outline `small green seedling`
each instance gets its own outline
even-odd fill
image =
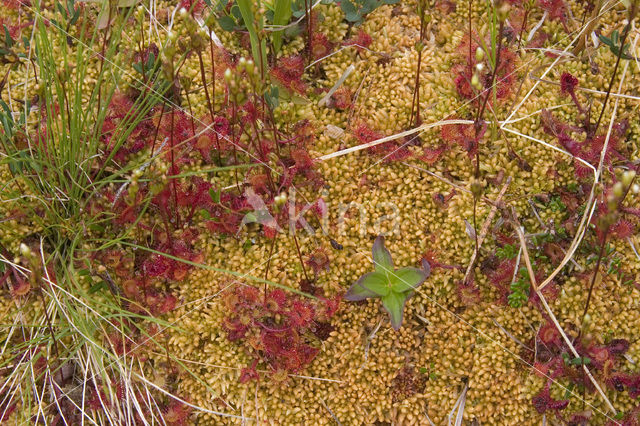
[[[630,44],[625,44],[621,49],[621,44],[618,30],[614,30],[609,37],[600,34],[598,36],[601,42],[609,47],[610,51],[616,56],[620,55],[621,59],[631,60],[635,58],[629,54],[629,50]],[[622,54],[620,51],[622,48]]]
[[[392,327],[397,331],[401,326],[404,307],[406,300],[412,295],[413,291],[425,281],[429,274],[428,263],[424,265],[424,269],[409,267],[395,269],[390,253],[384,246],[384,237],[380,236],[374,241],[372,253],[375,271],[366,274],[356,281],[346,293],[345,298],[350,301],[359,301],[369,298],[380,298],[384,308],[388,311]]]

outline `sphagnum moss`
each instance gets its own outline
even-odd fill
[[[407,303],[403,328],[396,334],[384,324],[384,313],[376,300],[356,305],[343,303],[316,358],[301,374],[275,377],[261,364],[258,382],[238,383],[241,370],[253,361],[242,347],[229,340],[223,328],[227,313],[222,293],[251,283],[232,275],[208,270],[193,270],[185,282],[171,284],[181,303],[166,318],[181,328],[164,332],[167,349],[208,385],[185,373],[176,386],[191,403],[213,410],[236,413],[271,424],[332,424],[334,415],[342,424],[389,422],[395,424],[427,424],[425,412],[435,424],[445,423],[459,395],[466,388],[464,421],[492,424],[539,424],[541,417],[531,405],[531,398],[544,386],[544,380],[532,373],[520,357],[526,350],[515,339],[529,346],[543,317],[531,305],[518,310],[491,302],[497,293],[478,265],[475,281],[485,300],[467,308],[455,293],[464,271],[434,267],[431,277]],[[320,246],[329,250],[330,270],[319,274],[317,285],[329,296],[338,295],[369,269],[368,254],[373,237],[393,229],[393,221],[376,223],[376,219],[388,212],[381,204],[392,201],[398,209],[397,232],[387,239],[397,264],[418,265],[421,257],[431,250],[441,264],[466,266],[474,248],[465,223],[472,218],[472,195],[458,191],[442,206],[436,195],[450,193],[452,188],[434,177],[401,163],[390,163],[363,151],[318,163],[326,185],[324,196],[330,215],[329,234],[343,249],[333,249],[319,229],[311,236],[299,230],[298,242],[304,257]],[[415,46],[419,24],[414,2],[399,5],[381,7],[367,17],[361,28],[373,37],[369,52],[350,47],[321,61],[322,74],[313,76],[315,86],[327,90],[352,63],[356,70],[342,85],[359,94],[350,110],[340,111],[319,106],[311,90],[303,107],[283,101],[274,114],[279,122],[293,124],[301,117],[312,120],[317,138],[310,152],[316,157],[359,143],[351,131],[358,122],[388,136],[408,127],[417,57]],[[530,198],[576,182],[569,157],[513,133],[501,133],[495,140],[483,139],[481,168],[487,179],[495,179],[500,171],[512,178],[506,198],[531,234],[545,229],[531,213]],[[431,123],[454,115],[467,117],[474,113],[474,105],[460,102],[450,68],[461,60],[457,47],[465,35],[468,9],[462,1],[448,17],[434,11],[420,79],[422,121]],[[294,240],[286,233],[277,234],[274,255],[266,272],[271,241],[264,238],[254,224],[225,239],[202,232],[195,245],[209,266],[267,278],[295,289],[304,277]],[[633,341],[640,322],[637,313],[637,288],[608,277],[595,289],[588,331],[601,343],[609,331],[632,342],[627,354],[634,360],[640,356],[639,344]],[[585,297],[584,278],[561,278],[562,289],[550,306],[566,328],[579,324]],[[468,154],[452,146],[437,163],[428,166],[415,157],[407,161],[466,187],[474,172]],[[561,63],[561,69],[578,76],[582,87],[603,91],[609,79],[613,54],[599,48],[592,57],[601,72],[594,76],[586,63],[574,59]],[[201,83],[198,58],[191,54],[180,73],[194,83],[189,96],[196,122],[209,114]],[[317,9],[325,18],[318,28],[337,44],[357,30],[349,28],[339,7],[322,5]],[[519,109],[516,118],[567,102],[557,89],[542,83]],[[407,368],[423,379],[423,388],[395,402],[390,395],[397,377]],[[2,241],[12,253],[17,251],[21,237],[38,231],[14,219],[2,223]],[[505,124],[514,131],[553,143],[534,117]],[[562,50],[568,44],[561,22],[548,19],[539,31],[557,35],[552,47]],[[225,83],[218,77],[212,85],[211,58],[205,54],[202,61],[217,104],[225,97]],[[216,25],[215,30],[225,48],[240,55],[248,54],[236,37]],[[546,62],[540,54],[524,53],[517,76],[523,79],[525,69],[539,71]],[[612,243],[636,276],[639,266],[625,241]],[[281,56],[303,54],[305,42],[300,36],[284,47]],[[504,119],[516,98],[513,94],[486,119]],[[138,50],[139,33],[124,39],[122,58]],[[160,26],[167,28],[174,5],[160,1]],[[199,424],[241,423],[207,414],[198,414]],[[563,122],[576,123],[576,110],[564,107],[556,111]],[[337,140],[322,135],[328,123],[346,130]],[[623,393],[614,401],[619,410],[629,411],[635,403]],[[438,131],[423,133],[423,145],[436,146],[441,142]],[[560,222],[561,212],[539,211],[543,223]],[[619,115],[632,115],[636,104],[632,100],[619,102]],[[601,19],[605,35],[617,26],[612,14]],[[481,225],[492,207],[481,202],[476,211]],[[185,23],[176,13],[171,31],[183,35]],[[472,2],[472,17],[486,13],[483,2]],[[629,75],[624,93],[633,94],[638,77]],[[501,184],[489,184],[484,195],[495,199]],[[597,394],[588,394],[586,403],[604,409]],[[19,84],[25,77],[17,71],[11,73],[9,84]],[[553,385],[552,397],[564,399],[564,389]],[[525,79],[519,99],[528,92],[534,81]],[[151,356],[160,365],[168,360],[160,351]],[[41,312],[35,309],[22,312],[27,318],[39,317]],[[603,96],[597,95],[593,104],[594,112],[601,106]],[[352,201],[360,206],[344,212],[339,210]],[[91,70],[85,83],[91,86],[97,77]],[[529,20],[530,27],[542,14],[537,11]],[[638,124],[631,120],[631,134],[637,134]],[[313,200],[314,191],[302,190],[305,196]],[[166,33],[162,32],[155,43],[161,46]],[[420,147],[409,148],[419,158]],[[16,316],[9,309],[1,318]],[[494,247],[493,234],[485,246]],[[575,10],[579,10],[577,2],[567,2]],[[584,268],[585,256],[576,260]],[[138,231],[136,237],[143,240],[145,233]],[[628,141],[637,149],[637,138]],[[513,152],[529,166],[520,164]],[[228,65],[216,62],[218,70]],[[141,222],[151,221],[148,213]]]

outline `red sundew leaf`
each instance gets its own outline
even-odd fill
[[[567,13],[566,11],[567,7],[565,2],[562,0],[538,0],[538,6],[542,9],[549,14],[549,18],[553,20],[557,20],[561,21],[566,28]]]
[[[311,50],[312,56],[314,60],[319,60],[325,57],[330,54],[333,49],[334,45],[333,43],[329,41],[326,35],[322,33],[317,32],[312,35],[311,46]]]
[[[606,346],[610,353],[614,355],[621,355],[628,351],[630,344],[629,340],[623,339],[612,339]]]
[[[306,92],[306,85],[301,80],[304,73],[304,61],[302,56],[296,55],[297,56],[292,56],[281,58],[271,72],[273,77],[286,88],[302,93]]]
[[[478,47],[481,47],[477,41],[479,37],[477,33],[473,31],[470,38],[470,34],[466,32],[457,48],[457,51],[460,57],[464,59],[468,67],[470,63],[474,67],[476,62],[475,57],[475,53]],[[471,46],[468,44],[471,43]]]
[[[164,275],[168,271],[171,269],[170,260],[164,256],[153,254],[143,264],[143,271],[148,275],[152,277],[156,277]]]
[[[362,143],[367,143],[382,138],[383,134],[379,132],[371,130],[369,126],[365,124],[360,124],[352,130],[352,134]]]
[[[313,307],[308,304],[304,302],[298,301],[294,301],[291,308],[290,312],[286,314],[292,326],[298,329],[308,327],[312,323],[315,313]]]
[[[388,154],[384,151],[380,153],[384,158],[385,162],[402,161],[406,160],[412,155],[410,150],[406,147],[401,145],[397,142],[389,142],[391,143],[383,144],[379,145],[380,148],[390,151]]]
[[[436,148],[423,147],[423,154],[420,158],[421,160],[430,165],[435,164],[441,157],[447,148],[444,144]]]
[[[163,420],[167,425],[174,426],[182,426],[187,424],[186,422],[190,415],[192,410],[192,408],[182,402],[172,398],[167,406],[163,409]]]
[[[455,1],[453,0],[437,0],[435,4],[435,8],[445,15],[448,15],[452,13],[456,12],[457,6]]]
[[[346,87],[342,87],[335,92],[329,99],[328,106],[335,108],[339,110],[345,110],[349,109],[352,105],[352,97],[353,95],[350,89]]]
[[[629,237],[633,235],[635,231],[635,227],[633,223],[627,220],[620,220],[612,226],[612,232],[615,237],[620,239],[624,239]]]
[[[322,271],[330,269],[328,268],[330,263],[328,255],[326,251],[322,248],[318,248],[311,253],[309,257],[306,261],[306,264],[310,266],[313,270],[315,274],[317,274]]]
[[[12,297],[16,298],[17,297],[21,297],[26,296],[29,292],[31,288],[29,281],[24,279],[18,276],[13,282],[11,293]]]
[[[256,359],[250,367],[246,367],[242,368],[241,373],[239,379],[238,378],[239,383],[247,383],[254,380],[257,381],[259,380],[259,375],[256,369],[257,361]]]
[[[267,296],[265,297],[264,306],[268,311],[280,313],[286,309],[288,300],[287,299],[287,295],[282,289],[276,289],[269,292]]]
[[[538,332],[537,337],[542,344],[549,346],[554,345],[558,347],[562,347],[563,343],[561,336],[559,332],[553,323],[547,322],[542,326]]]
[[[177,304],[177,299],[174,295],[169,294],[164,297],[164,300],[162,304],[159,308],[159,314],[163,314],[171,311],[174,310]]]
[[[574,170],[576,177],[582,180],[590,177],[593,173],[592,169],[585,165],[581,162],[577,160],[574,160]]]
[[[456,291],[461,302],[464,306],[470,307],[478,304],[481,300],[480,290],[476,284],[472,281],[466,283],[459,281],[456,287]]]
[[[456,76],[454,80],[454,83],[457,91],[460,96],[465,99],[469,99],[474,98],[475,94],[470,82],[471,78],[467,67],[461,65],[453,68],[452,71]]]
[[[125,296],[131,299],[136,299],[140,294],[140,289],[138,280],[133,279],[129,279],[122,283],[123,292]]]
[[[318,198],[314,204],[312,208],[312,211],[320,218],[324,218],[328,213],[328,207],[326,203],[323,198]]]
[[[549,386],[547,385],[535,396],[533,397],[532,402],[535,408],[538,413],[542,414],[549,410],[553,411],[557,411],[564,410],[568,406],[569,402],[568,400],[554,400],[550,395]]]
[[[489,276],[492,284],[497,285],[502,285],[510,282],[513,277],[515,266],[515,259],[509,259],[501,262],[498,266]]]
[[[357,50],[361,52],[365,49],[369,48],[373,40],[371,36],[367,32],[360,28],[355,36],[347,40],[342,44],[345,46],[356,46]]]
[[[314,162],[310,155],[308,151],[304,149],[296,149],[291,151],[291,155],[292,159],[293,159],[298,170],[301,170],[310,168],[313,166]]]
[[[560,79],[561,92],[564,94],[569,94],[574,93],[575,89],[578,85],[578,79],[571,74],[567,72],[563,72]]]
[[[181,0],[178,8],[184,8],[188,11],[192,11],[195,14],[202,14],[206,6],[205,0]]]

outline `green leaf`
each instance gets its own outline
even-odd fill
[[[243,218],[243,222],[246,223],[256,223],[258,222],[258,218],[257,217],[253,212],[248,212]]]
[[[345,17],[348,22],[352,22],[352,23],[360,21],[362,17],[361,16],[358,12],[350,12],[345,14]]]
[[[149,71],[150,70],[155,66],[155,54],[152,52],[150,52],[147,60],[146,67]]]
[[[210,188],[209,190],[209,194],[211,198],[214,203],[219,204],[221,199],[221,191],[219,190],[214,190],[214,188]]]
[[[108,289],[108,286],[106,282],[105,281],[101,281],[101,282],[94,284],[88,291],[89,294],[93,294],[98,292],[99,291]]]
[[[387,310],[389,314],[392,327],[397,331],[401,327],[403,315],[403,311],[404,307],[407,297],[407,295],[403,293],[397,293],[392,291],[386,297],[382,297],[382,301],[383,307]]]
[[[342,0],[340,5],[342,10],[345,14],[345,18],[350,22],[356,22],[361,20],[361,15],[355,5],[349,0]]]
[[[58,2],[56,2],[56,6],[61,15],[66,19],[68,16],[67,12],[62,5]]]
[[[241,11],[238,5],[236,4],[235,4],[231,7],[230,12],[231,14],[233,18],[234,18],[238,21],[242,21],[243,18],[242,15]]]
[[[93,231],[96,232],[102,232],[106,229],[104,227],[98,224],[90,224],[88,227],[88,229]]]
[[[138,1],[139,0],[120,0],[118,4],[118,7],[125,8],[129,7],[133,7]]]
[[[344,296],[346,300],[351,301],[360,301],[369,298],[379,297],[376,293],[369,289],[363,286],[361,283],[363,279],[367,274],[361,278],[357,282],[352,285]]]
[[[291,4],[291,0],[275,0],[274,15],[273,20],[273,24],[278,26],[282,26],[286,25],[289,21],[291,17],[292,11]],[[279,30],[272,33],[272,40],[274,51],[276,54],[280,51],[282,44],[282,40],[283,30]]]
[[[279,88],[276,86],[272,85],[264,94],[265,100],[271,109],[275,109],[279,104]]]
[[[577,358],[570,359],[568,362],[569,365],[587,365],[591,363],[591,359],[587,357],[575,357]]]
[[[420,269],[411,267],[404,267],[389,274],[392,285],[392,290],[396,292],[402,292],[413,291],[425,281],[427,277],[424,271]]]
[[[573,383],[569,383],[569,385],[568,385],[564,395],[564,399],[569,399],[572,393],[575,386],[575,384]]]
[[[378,236],[374,242],[372,250],[372,254],[375,267],[376,271],[386,273],[390,273],[394,271],[393,261],[390,252],[385,248],[384,243],[384,237]]]
[[[237,0],[237,4],[239,8],[245,25],[249,33],[253,59],[255,64],[258,69],[267,65],[266,50],[266,44],[265,40],[260,40],[258,36],[258,30],[261,30],[262,26],[261,20],[256,22],[256,16],[252,7],[252,0]]]
[[[389,281],[387,277],[382,273],[378,272],[372,272],[364,275],[353,285],[358,285],[367,289],[373,292],[378,296],[385,296],[389,294],[390,290]]]
[[[70,22],[70,25],[75,25],[79,19],[81,10],[78,8],[74,13],[72,18]]]
[[[235,20],[230,16],[226,15],[217,19],[218,22],[221,28],[226,31],[230,32],[234,30],[235,26]]]
[[[6,25],[3,25],[5,33],[5,41],[6,45],[10,48],[13,46],[14,42],[12,38]]]
[[[361,14],[365,15],[371,12],[376,8],[379,6],[378,0],[364,0],[363,4],[362,5]]]

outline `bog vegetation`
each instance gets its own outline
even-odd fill
[[[638,424],[640,420],[640,240],[639,236],[640,86],[639,0],[179,0],[4,0],[0,17],[0,420],[4,424],[368,424]]]

